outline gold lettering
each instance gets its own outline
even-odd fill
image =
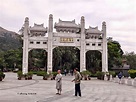
[[[68,38],[68,42],[70,42],[70,38]]]
[[[73,42],[73,38],[60,38],[60,42],[66,43]]]

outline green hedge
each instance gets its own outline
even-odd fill
[[[82,76],[91,76],[91,71],[90,73],[87,69],[86,71],[83,71],[81,72]]]
[[[47,72],[43,71],[37,71],[37,76],[43,76],[47,74]]]
[[[32,71],[33,74],[37,74],[37,71]]]
[[[97,71],[96,74],[97,75],[97,79],[104,80],[104,77],[105,73],[103,72]]]
[[[92,72],[91,77],[97,77],[97,76],[96,72],[94,75]]]
[[[109,71],[109,74],[113,76],[114,78],[116,75],[115,71]]]
[[[20,79],[25,78],[27,80],[28,80],[32,79],[33,73],[32,71],[28,72],[27,74],[23,74],[22,71],[18,71],[17,74],[18,80],[22,80]]]
[[[136,70],[131,69],[131,70],[128,71],[129,74],[131,78],[135,78],[136,76]]]
[[[59,73],[57,72],[52,72],[52,75],[55,76]]]

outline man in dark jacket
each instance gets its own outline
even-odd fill
[[[75,79],[72,80],[72,83],[74,80],[75,84],[75,96],[77,96],[77,92],[81,98],[81,91],[80,86],[81,78],[81,74],[79,73],[77,68],[75,68],[74,71],[75,75]]]
[[[118,76],[119,80],[119,85],[121,83],[121,79],[123,75],[122,72],[119,72]]]

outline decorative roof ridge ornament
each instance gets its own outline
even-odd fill
[[[40,27],[44,27],[44,23],[40,24],[38,24],[34,23],[34,26]]]
[[[63,22],[62,21],[59,17],[59,22]]]
[[[62,21],[60,18],[58,23],[55,22],[54,28],[61,28],[59,27],[68,28],[80,28],[80,25],[75,23],[75,19],[71,21]]]
[[[64,21],[59,18],[59,22],[57,23],[71,23],[76,24],[75,21],[75,19],[71,21]],[[56,23],[56,22],[55,21],[55,23]]]
[[[71,23],[75,23],[75,19],[71,21],[73,22]]]
[[[76,24],[75,21],[75,19],[71,21],[62,21],[60,18],[59,21],[57,23],[55,22],[54,28],[56,28],[56,31],[59,32],[66,32],[64,33],[68,32],[69,34],[69,32],[74,33],[80,32],[79,31],[81,27],[80,24]]]
[[[106,22],[104,20],[102,23],[103,26],[106,26]]]
[[[83,15],[81,18],[82,23],[83,22],[85,22],[85,17]]]
[[[27,16],[25,19],[25,22],[29,22],[29,18]]]
[[[49,16],[49,19],[53,19],[53,15],[51,13]]]
[[[98,31],[98,26],[94,27],[89,26],[89,29],[97,29]]]
[[[39,24],[34,23],[34,26],[32,27],[30,27],[30,32],[33,31],[34,31],[47,32],[47,26],[45,29],[44,24],[45,23]]]
[[[98,26],[94,27],[89,26],[89,27],[90,28],[86,29],[86,33],[89,34],[102,34],[103,32],[98,29]]]

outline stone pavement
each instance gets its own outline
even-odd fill
[[[71,76],[63,76],[63,88],[62,95],[56,95],[55,82],[54,80],[42,80],[42,77],[37,76],[33,76],[33,80],[17,80],[17,74],[13,73],[6,73],[6,78],[2,81],[4,82],[0,82],[0,102],[136,102],[136,87],[130,86],[125,85],[107,81],[102,81],[95,79],[94,79],[87,81],[82,81],[81,87],[82,89],[82,97],[77,97],[73,96],[74,94],[74,83],[73,83],[70,81],[74,78]]]

